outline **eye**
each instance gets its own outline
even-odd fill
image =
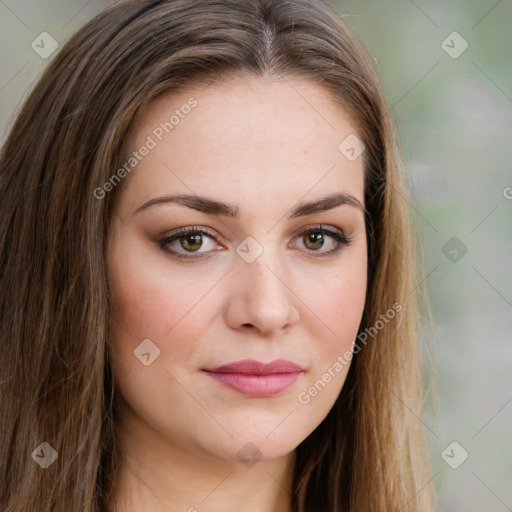
[[[319,225],[307,229],[298,235],[298,239],[309,252],[320,253],[314,257],[321,256],[331,255],[340,251],[344,247],[350,245],[351,239],[345,236],[342,231],[324,227],[325,226]]]
[[[202,254],[214,250],[217,245],[215,242],[215,235],[204,229],[191,226],[176,230],[174,234],[161,240],[157,241],[162,250],[179,258],[188,258],[201,257],[192,255],[194,253]],[[205,237],[209,239],[209,244],[204,242]],[[199,250],[206,247],[206,250]]]
[[[191,226],[176,230],[173,234],[163,239],[156,241],[162,250],[178,258],[186,258],[190,259],[202,257],[207,253],[212,252],[215,248],[219,246],[216,240],[216,235],[202,228]],[[303,231],[297,236],[297,240],[301,242],[306,251],[317,257],[333,255],[350,244],[351,239],[345,236],[341,230],[334,230],[334,228],[327,228],[321,225],[317,225],[309,228]],[[204,243],[205,237],[209,243]]]

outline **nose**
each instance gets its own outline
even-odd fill
[[[290,285],[286,280],[287,274],[283,265],[278,265],[275,258],[268,258],[265,250],[255,262],[247,263],[241,259],[235,263],[238,267],[231,277],[234,283],[230,287],[232,293],[229,299],[226,317],[227,324],[232,328],[238,330],[256,330],[263,335],[276,334],[280,331],[287,330],[298,321],[300,316],[297,307],[298,298],[294,294]]]

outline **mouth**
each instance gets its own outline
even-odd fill
[[[263,363],[259,361],[251,360],[244,360],[238,361],[217,367],[203,370],[208,376],[222,385],[245,395],[256,397],[264,397],[276,395],[282,392],[291,386],[298,380],[305,370],[298,365],[290,361],[280,359],[267,363]]]

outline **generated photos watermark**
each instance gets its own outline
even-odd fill
[[[297,397],[300,404],[305,405],[309,404],[313,398],[317,396],[343,369],[349,365],[354,355],[358,353],[362,348],[360,344],[367,345],[368,337],[372,338],[378,334],[385,326],[388,323],[396,317],[397,313],[401,312],[403,308],[402,303],[396,302],[385,313],[380,315],[380,317],[373,326],[366,328],[357,336],[352,350],[347,350],[342,354],[338,356],[331,366],[329,366],[319,379],[306,390],[300,392]]]
[[[147,136],[145,143],[132,154],[128,159],[102,186],[95,189],[94,194],[95,198],[99,200],[104,199],[108,192],[112,191],[118,183],[130,173],[164,138],[166,134],[170,134],[191,111],[198,103],[194,97],[190,97],[180,108],[176,108],[168,120],[161,123],[152,130],[151,134]]]

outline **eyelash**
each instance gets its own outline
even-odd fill
[[[180,228],[175,231],[172,235],[160,240],[156,240],[162,250],[167,253],[176,258],[191,259],[201,258],[210,251],[195,254],[194,252],[183,252],[168,248],[167,246],[174,241],[183,238],[188,235],[193,234],[206,236],[216,241],[214,233],[199,227],[189,226],[191,227]],[[300,238],[307,234],[314,233],[319,233],[332,237],[338,244],[336,248],[329,251],[307,251],[313,253],[317,252],[320,254],[312,257],[324,257],[336,254],[343,248],[350,245],[352,238],[347,237],[340,232],[327,228],[322,225],[318,225],[307,228],[295,237]]]

